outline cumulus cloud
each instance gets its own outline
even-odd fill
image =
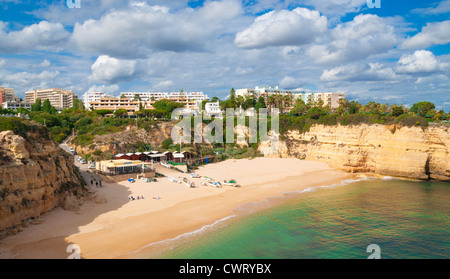
[[[87,91],[88,92],[101,92],[111,94],[113,95],[119,91],[119,86],[115,84],[111,85],[94,85],[90,87]]]
[[[52,23],[44,21],[24,27],[22,30],[14,31],[5,31],[7,28],[7,23],[0,21],[0,53],[15,53],[28,51],[33,49],[54,51],[59,49],[63,46],[70,35],[64,28],[62,24],[58,23]]]
[[[236,0],[222,0],[224,1],[205,2],[203,6],[197,9],[187,9],[171,12],[168,8],[161,6],[150,6],[144,2],[132,5],[126,9],[111,11],[97,20],[91,19],[84,22],[75,24],[72,38],[72,42],[83,51],[94,53],[100,53],[119,58],[145,58],[155,51],[173,51],[178,52],[203,50],[205,43],[209,37],[220,33],[221,28],[225,30],[226,23],[241,12],[241,4]]]
[[[89,80],[96,82],[116,83],[118,82],[132,79],[135,73],[136,61],[130,60],[121,60],[105,55],[103,55],[98,57],[94,64],[91,67],[92,73]]]
[[[37,87],[44,88],[50,85],[55,83],[56,79],[61,73],[58,71],[43,71],[40,73],[20,72],[12,74],[6,74],[0,77],[5,84],[10,84],[15,86],[13,87]]]
[[[341,66],[333,68],[329,70],[324,70],[320,78],[321,81],[329,82],[342,81],[391,81],[395,80],[396,76],[394,71],[390,68],[383,65],[379,63],[370,63],[368,64],[354,64]]]
[[[355,17],[352,21],[340,24],[331,31],[331,40],[328,44],[314,45],[309,48],[308,53],[316,62],[325,64],[352,61],[365,58],[371,55],[382,53],[390,49],[397,44],[398,38],[395,32],[395,28],[387,23],[385,19],[381,18],[376,15],[366,14],[362,14]]]
[[[310,10],[305,8],[297,8],[291,11],[286,10],[276,11],[272,11],[256,18],[254,22],[251,26],[237,34],[234,41],[235,45],[241,48],[262,48],[270,46],[276,46],[299,45],[307,44],[313,42],[318,35],[327,31],[328,23],[326,16],[321,16],[319,12]]]
[[[449,64],[439,62],[436,58],[432,52],[425,50],[419,50],[410,55],[403,55],[397,62],[398,66],[396,70],[399,73],[411,74],[424,73],[429,73],[441,71],[448,69]]]
[[[305,85],[305,82],[302,80],[301,79],[289,76],[284,76],[279,83],[280,86],[284,88],[297,88]]]
[[[327,15],[342,15],[347,13],[351,13],[358,12],[362,7],[366,5],[367,0],[330,0],[322,1],[324,0],[319,1],[315,0],[303,0],[304,4],[312,6],[319,11]]]
[[[170,88],[175,86],[174,82],[170,80],[165,80],[160,82],[154,86],[154,89],[159,90],[166,90]]]
[[[421,32],[412,37],[407,39],[402,43],[401,48],[406,49],[412,49],[425,48],[434,45],[441,45],[445,44],[450,43],[450,20],[434,23],[429,23],[424,27],[423,27]]]

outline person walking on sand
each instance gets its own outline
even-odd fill
[[[96,181],[96,186],[98,189],[98,181]]]
[[[93,186],[93,180],[91,178],[91,186]]]

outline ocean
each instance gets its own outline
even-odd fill
[[[450,182],[419,182],[389,178],[382,179],[372,179],[323,187],[310,188],[298,193],[290,193],[281,197],[255,204],[246,205],[236,210],[236,214],[218,221],[197,231],[155,244],[163,252],[157,255],[149,255],[143,250],[139,257],[146,258],[156,257],[170,259],[364,259],[370,257],[389,259],[431,259],[450,258]]]

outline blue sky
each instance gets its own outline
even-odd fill
[[[123,91],[202,91],[211,96],[226,97],[231,88],[252,88],[257,85],[278,85],[284,88],[299,88],[313,92],[329,91],[346,92],[348,99],[365,103],[372,100],[382,103],[411,105],[418,101],[426,100],[434,102],[439,109],[450,111],[450,0],[425,1],[409,0],[380,0],[381,8],[369,9],[365,0],[216,0],[157,0],[153,1],[131,0],[81,0],[81,8],[69,9],[65,0],[0,0],[0,86],[12,87],[20,97],[24,97],[24,92],[31,89],[54,87],[74,90],[80,97],[87,91],[102,91],[117,95]]]

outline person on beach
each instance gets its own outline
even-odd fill
[[[91,186],[93,186],[93,180],[91,178]]]
[[[96,181],[96,186],[98,189],[98,181]]]

